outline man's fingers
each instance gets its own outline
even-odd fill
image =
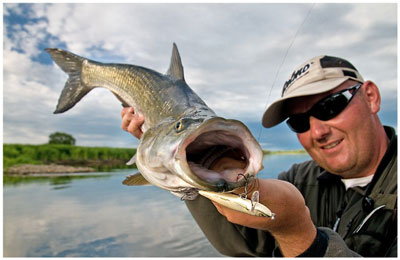
[[[143,133],[141,130],[141,125],[142,125],[144,121],[144,117],[134,113],[136,112],[134,110],[132,107],[126,107],[121,110],[121,119],[122,117],[121,127],[123,130],[128,132],[135,136],[135,137],[140,138]]]
[[[134,114],[134,109],[131,107],[124,107],[121,111],[121,118],[122,118],[127,114],[132,113],[130,114]]]
[[[140,138],[143,133],[140,128],[141,124],[137,122],[140,122],[140,119],[135,118],[137,119],[132,120],[128,126],[127,129],[127,131],[135,136],[135,137]]]
[[[121,127],[123,130],[128,131],[128,128],[131,123],[132,120],[134,116],[131,112],[130,114],[126,109],[125,113],[123,110],[121,113],[122,118]]]

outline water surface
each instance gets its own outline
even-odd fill
[[[130,187],[121,184],[126,175],[133,174],[135,170],[126,169],[87,175],[83,174],[55,177],[4,178],[3,199],[3,256],[30,257],[105,257],[176,256],[196,257],[221,256],[212,246],[205,237],[181,200],[167,191],[152,186]],[[302,162],[310,157],[304,155],[271,155],[264,157],[264,170],[259,174],[259,178],[276,178],[277,174],[286,169],[295,162]]]

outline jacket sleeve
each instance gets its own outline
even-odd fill
[[[357,253],[349,249],[347,245],[340,235],[329,228],[323,227],[317,227],[320,231],[324,232],[327,236],[327,245],[323,246],[326,247],[323,257],[355,257],[357,256],[362,257]],[[283,172],[279,174],[278,179],[290,182],[297,187],[304,196],[304,187],[300,184],[307,178],[303,175],[299,176],[296,173],[300,172],[305,173],[310,173],[314,167],[313,162],[309,161],[309,162],[301,164],[296,164],[291,167],[288,171]],[[320,255],[316,255],[317,252],[312,252],[311,247],[308,251],[308,256],[322,256]],[[307,205],[307,196],[305,196],[306,203]]]
[[[211,201],[199,195],[194,201],[186,201],[186,205],[201,229],[210,242],[221,254],[229,256],[272,256],[272,253],[276,246],[273,237],[267,232],[245,227],[228,222],[226,218],[219,213]]]
[[[323,227],[319,227],[318,229],[324,232],[328,237],[328,244],[324,257],[361,257],[360,255],[348,248],[341,236],[339,234],[328,228]]]

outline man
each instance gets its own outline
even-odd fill
[[[237,256],[397,256],[397,137],[393,128],[382,126],[378,116],[381,101],[378,87],[371,81],[365,81],[353,65],[344,59],[328,56],[318,56],[299,66],[285,83],[282,92],[282,97],[272,104],[264,113],[262,124],[268,128],[276,125],[288,118],[287,124],[297,134],[298,140],[313,160],[292,166],[288,171],[280,174],[277,180],[264,180],[258,179],[251,184],[250,193],[256,190],[260,191],[260,202],[269,207],[276,215],[275,220],[252,216],[223,207],[200,196],[196,200],[185,202],[197,222],[211,243],[223,254]],[[122,109],[122,128],[137,137],[141,137],[140,126],[144,120],[133,114],[133,109]],[[222,160],[213,167],[216,172],[225,166],[226,160]]]

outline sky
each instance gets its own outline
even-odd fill
[[[240,120],[246,124],[265,150],[301,149],[294,133],[284,123],[269,129],[261,127],[261,118],[266,107],[279,97],[284,83],[291,75],[295,68],[310,58],[323,54],[345,58],[353,64],[365,79],[374,81],[380,89],[382,98],[380,117],[383,124],[397,128],[397,4],[295,3],[280,4],[264,3],[243,4],[225,3],[178,3],[68,4],[53,4],[35,3],[31,4],[5,3],[3,7],[3,143],[47,144],[49,135],[57,131],[71,134],[76,140],[76,145],[89,146],[137,147],[138,140],[121,129],[120,102],[106,89],[97,88],[84,97],[74,108],[62,114],[53,114],[67,77],[52,61],[44,49],[49,47],[66,49],[81,56],[102,62],[125,63],[143,66],[164,73],[168,69],[173,42],[177,44],[185,71],[186,82],[219,116]]]

